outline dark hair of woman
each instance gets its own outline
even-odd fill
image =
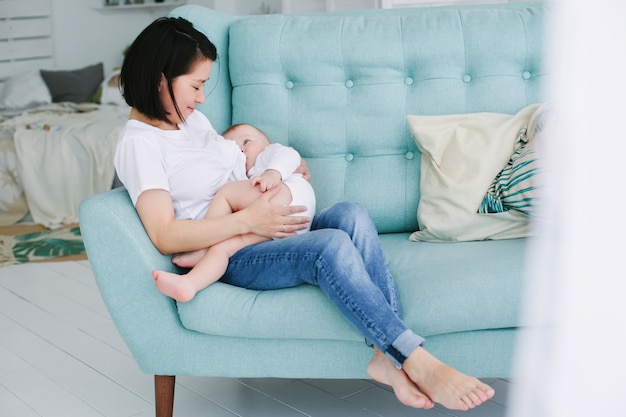
[[[182,18],[164,17],[156,20],[143,30],[128,49],[121,69],[120,84],[126,103],[151,119],[168,122],[167,114],[159,98],[159,88],[162,74],[167,81],[167,87],[177,113],[181,120],[184,119],[175,100],[171,83],[179,76],[189,73],[192,67],[198,60],[207,59],[213,61],[217,60],[217,51],[215,45],[202,33],[193,27],[190,22]]]

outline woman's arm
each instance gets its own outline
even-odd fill
[[[293,206],[281,207],[272,205],[270,201],[278,191],[279,187],[263,194],[250,206],[240,211],[218,218],[195,220],[179,220],[175,219],[169,192],[159,189],[153,189],[145,191],[138,197],[136,208],[140,218],[151,240],[159,251],[164,254],[184,252],[205,248],[237,235],[253,233],[270,238],[282,238],[294,235],[296,231],[306,228],[307,223],[312,219],[300,216],[289,216],[292,214],[306,211],[306,206]]]

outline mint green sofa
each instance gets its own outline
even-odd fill
[[[337,14],[238,16],[225,15],[197,5],[177,7],[171,15],[186,17],[215,43],[220,54],[207,87],[207,102],[201,107],[219,132],[234,122],[248,122],[260,127],[274,140],[297,148],[309,164],[320,209],[342,200],[362,202],[374,218],[392,272],[398,283],[407,324],[427,339],[425,347],[451,366],[478,377],[511,377],[517,331],[524,324],[520,312],[527,239],[449,243],[410,242],[408,236],[418,228],[416,215],[420,190],[420,154],[407,128],[406,114],[432,115],[489,111],[512,114],[529,104],[543,101],[547,78],[542,50],[549,7],[543,3],[516,3],[502,5],[357,11]],[[171,414],[174,375],[241,377],[367,378],[366,366],[373,352],[316,287],[306,286],[263,293],[216,283],[200,293],[191,303],[179,304],[157,292],[150,273],[153,269],[175,270],[168,256],[161,255],[149,240],[123,187],[85,199],[80,206],[80,223],[89,259],[103,298],[120,333],[143,372],[156,375],[157,413]]]

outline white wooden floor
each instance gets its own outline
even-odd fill
[[[0,417],[89,417],[93,416],[140,417],[153,416],[153,377],[141,373],[117,333],[97,290],[87,260],[53,263],[34,263],[0,268]],[[388,417],[414,416],[435,417],[456,416],[505,417],[508,392],[511,385],[508,381],[497,379],[485,380],[496,388],[496,396],[488,403],[467,412],[454,413],[438,407],[432,410],[415,410],[399,404],[391,391],[368,380],[307,380],[202,378],[178,377],[174,413],[178,417],[230,417],[234,416],[251,417],[313,416],[326,417],[377,416]]]

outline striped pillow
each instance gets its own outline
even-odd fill
[[[496,176],[486,194],[477,212],[481,214],[502,213],[512,209],[532,217],[535,213],[537,195],[541,187],[539,174],[543,171],[536,147],[540,134],[538,133],[532,137],[527,137],[527,129],[525,128],[519,132],[514,152],[506,166]]]

